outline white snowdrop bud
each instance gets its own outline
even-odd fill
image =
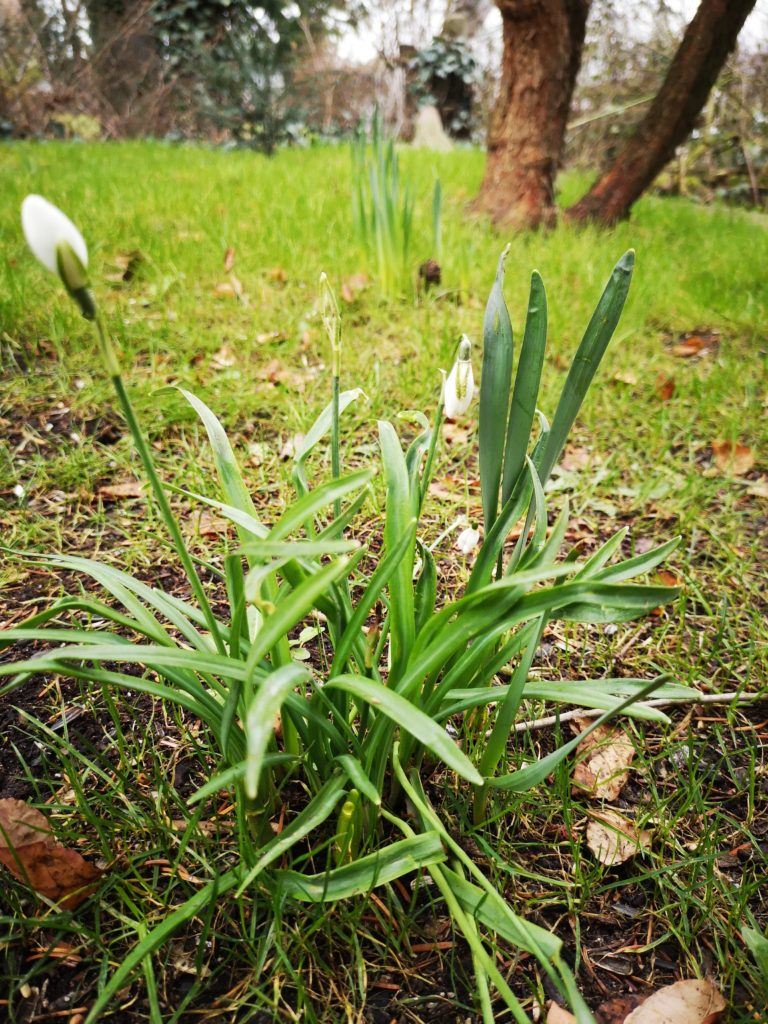
[[[21,209],[22,228],[28,245],[33,254],[45,268],[59,276],[68,292],[78,304],[84,317],[92,320],[95,315],[95,307],[89,287],[87,246],[81,233],[62,211],[40,195],[31,194],[24,199]]]
[[[455,546],[460,552],[466,556],[472,553],[479,543],[480,537],[480,532],[477,528],[471,527],[466,527],[457,537]]]
[[[446,417],[454,419],[464,415],[470,406],[474,393],[474,381],[471,360],[471,344],[467,336],[463,335],[458,347],[457,358],[445,382],[444,391],[444,408]]]

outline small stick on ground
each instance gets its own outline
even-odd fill
[[[709,704],[750,703],[762,699],[766,699],[765,695],[754,693],[729,692],[718,694],[701,694],[697,696],[688,698],[659,698],[639,703],[636,707],[665,707],[678,704]],[[546,728],[559,723],[567,722],[575,718],[597,717],[604,713],[604,709],[586,709],[576,708],[557,715],[553,715],[538,719],[519,722],[514,727],[515,732],[531,731]]]

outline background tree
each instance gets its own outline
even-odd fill
[[[640,124],[610,166],[582,199],[567,211],[567,216],[574,221],[589,220],[609,224],[627,216],[631,207],[673,156],[677,147],[687,139],[749,14],[757,0],[702,0],[673,59],[661,88]]]
[[[537,227],[555,222],[554,181],[562,150],[574,86],[579,69],[590,2],[585,0],[496,0],[503,20],[502,75],[499,96],[492,113],[488,136],[486,172],[475,207],[490,214],[495,224],[509,228]]]
[[[496,225],[513,228],[549,225],[555,221],[554,178],[562,153],[568,114],[582,55],[590,0],[495,0],[502,14],[504,43],[501,87],[489,130],[487,169],[476,206],[489,213]],[[567,212],[572,219],[611,223],[624,216],[688,136],[756,0],[701,0],[697,13],[689,25],[656,98],[637,129],[587,196]]]
[[[90,61],[100,95],[107,107],[106,113],[108,121],[116,119],[122,132],[130,127],[125,123],[134,111],[141,118],[140,99],[156,87],[161,73],[159,47],[147,0],[86,0],[89,32],[92,43]]]

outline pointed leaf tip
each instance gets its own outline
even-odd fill
[[[496,279],[497,282],[503,282],[505,271],[505,263],[511,247],[511,243],[508,242],[504,247],[501,253],[497,264]]]
[[[636,254],[634,248],[628,249],[620,259],[618,266],[627,271],[631,270],[634,266]]]

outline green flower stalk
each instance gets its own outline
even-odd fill
[[[332,389],[331,454],[333,479],[338,479],[340,475],[339,401],[342,342],[342,321],[336,296],[324,271],[320,276],[321,318],[331,346]],[[341,508],[338,500],[335,504],[335,514],[340,515]]]
[[[101,319],[90,285],[88,274],[88,252],[84,238],[72,221],[58,208],[42,196],[31,194],[24,199],[21,209],[22,228],[29,248],[45,268],[59,276],[67,291],[77,303],[85,319],[94,323],[100,351],[157,502],[162,516],[205,618],[218,653],[224,653],[225,647],[218,625],[155,468],[148,445],[141,431],[123,382],[116,352]]]

